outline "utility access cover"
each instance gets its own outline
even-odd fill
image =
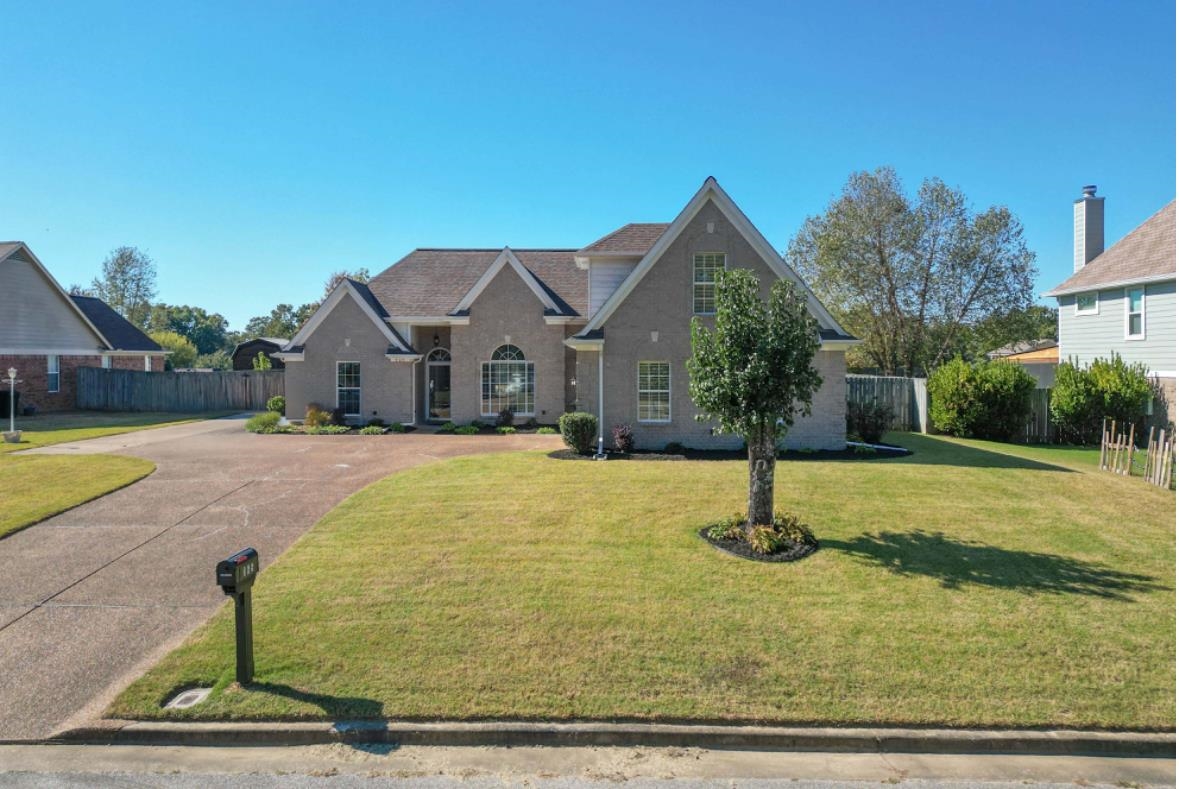
[[[164,706],[168,709],[185,709],[190,708],[204,701],[210,694],[213,688],[193,688],[182,691],[170,700]]]

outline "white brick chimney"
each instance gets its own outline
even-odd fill
[[[1096,197],[1096,185],[1085,185],[1083,189],[1083,196],[1074,202],[1074,273],[1080,270],[1088,263],[1104,251],[1104,197]]]

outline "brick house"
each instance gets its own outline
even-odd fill
[[[836,450],[845,447],[845,351],[857,341],[845,331],[712,177],[708,178],[672,223],[628,224],[579,249],[417,249],[365,284],[344,279],[276,358],[284,359],[288,417],[301,419],[309,402],[343,410],[347,418],[358,423],[374,417],[406,423],[490,421],[509,406],[518,419],[554,424],[560,414],[573,409],[594,412],[606,438],[614,424],[631,423],[639,448],[662,448],[672,441],[699,448],[739,447],[742,440],[699,421],[687,388],[692,318],[713,322],[716,271],[736,267],[752,269],[760,279],[764,298],[775,280],[786,277],[802,287],[822,342],[815,361],[823,380],[808,417],[798,419],[786,439],[789,446]]]
[[[68,295],[23,242],[0,242],[0,377],[6,378],[8,368],[16,368],[22,408],[30,405],[40,411],[68,410],[75,407],[76,370],[80,367],[127,369],[155,372],[163,370],[166,351],[98,298]]]

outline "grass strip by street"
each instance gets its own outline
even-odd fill
[[[749,563],[715,551],[695,534],[702,524],[743,507],[746,467],[740,461],[604,462],[558,461],[536,452],[454,459],[394,475],[345,500],[260,577],[255,590],[256,683],[245,690],[233,684],[233,616],[228,606],[115,700],[109,717],[158,720],[516,719],[1171,730],[1175,723],[1175,495],[1131,479],[1103,473],[1066,451],[893,433],[889,439],[915,450],[905,459],[783,462],[776,475],[778,505],[803,516],[823,543],[818,553],[796,564]],[[162,710],[161,704],[176,690],[197,685],[214,686],[211,699],[187,711]]]
[[[57,514],[126,486],[150,474],[156,465],[148,460],[122,456],[93,455],[89,456],[14,456],[0,459],[0,498],[3,502],[0,512],[0,538]]]

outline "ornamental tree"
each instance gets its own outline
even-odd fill
[[[820,344],[818,325],[807,310],[806,297],[790,280],[778,280],[772,287],[768,304],[760,297],[758,279],[748,270],[736,269],[717,275],[715,329],[710,329],[697,318],[692,323],[692,354],[688,361],[690,395],[702,412],[696,419],[717,422],[723,431],[743,436],[748,447],[749,484],[747,528],[773,523],[773,489],[777,447],[799,414],[810,414],[813,395],[823,382],[812,362]]]

